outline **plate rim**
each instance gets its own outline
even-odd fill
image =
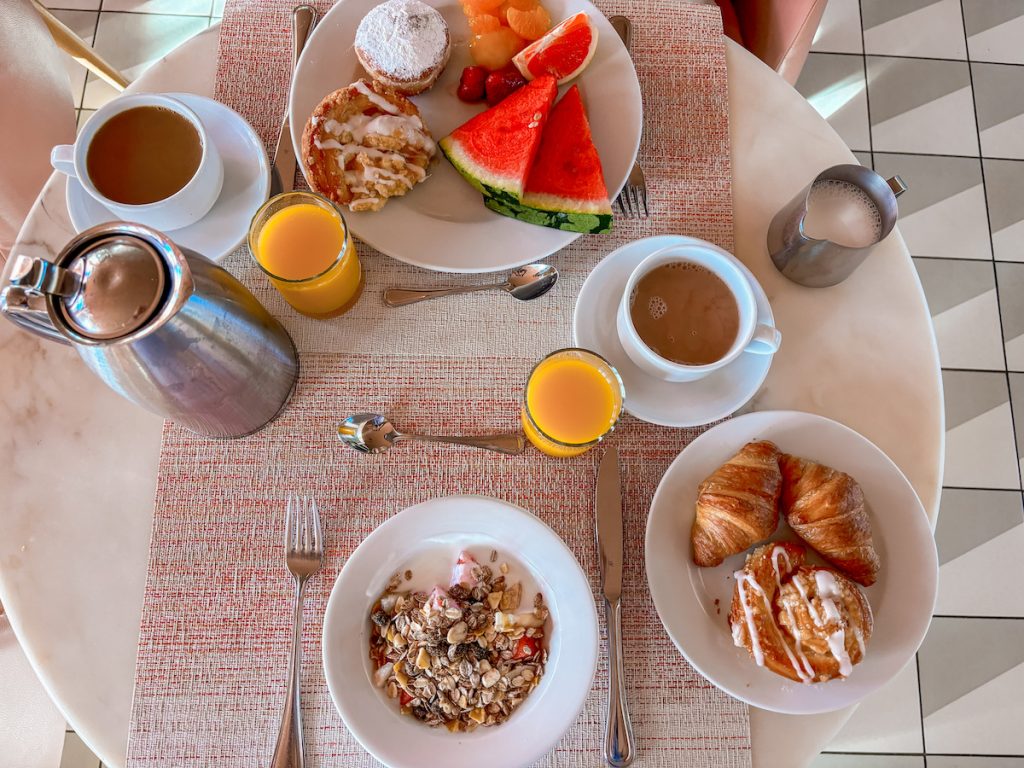
[[[397,522],[405,513],[440,504],[482,501],[500,506],[529,522],[530,525],[547,532],[560,549],[575,565],[574,573],[579,579],[578,585],[588,598],[584,604],[589,607],[587,624],[592,633],[594,642],[581,649],[573,649],[582,652],[589,650],[591,658],[584,666],[588,670],[586,687],[572,716],[551,740],[543,740],[541,751],[534,750],[526,764],[531,764],[550,752],[557,745],[579,717],[593,688],[599,660],[601,637],[596,605],[588,576],[573,551],[557,532],[540,517],[518,504],[492,496],[481,494],[452,494],[431,497],[405,507],[387,518],[362,539],[340,568],[329,593],[320,635],[321,643],[321,661],[332,705],[345,726],[364,750],[377,760],[391,768],[397,768],[400,764],[388,762],[364,741],[363,734],[350,724],[343,711],[339,694],[332,682],[331,664],[328,653],[329,616],[338,610],[339,590],[346,569],[362,548],[364,555],[370,548],[363,549],[371,538],[383,538],[401,523]]]
[[[589,272],[579,289],[573,309],[572,326],[573,344],[586,346],[579,340],[578,329],[581,323],[581,298],[589,284],[598,282],[596,276],[601,268],[629,248],[654,240],[663,241],[658,249],[676,244],[709,244],[726,252],[743,272],[753,279],[759,303],[763,300],[769,319],[775,324],[774,311],[766,291],[750,268],[733,253],[711,242],[691,235],[671,234],[652,235],[627,242],[605,255]],[[634,417],[647,423],[678,429],[700,427],[731,416],[754,399],[767,379],[774,361],[774,354],[766,356],[769,360],[750,396],[741,403],[730,410],[698,422],[686,420],[666,419],[638,415],[625,404],[624,409]],[[640,374],[649,378],[655,378],[636,367]],[[692,382],[674,382],[682,387]],[[652,249],[647,255],[656,252]],[[627,388],[627,401],[629,393]]]
[[[238,121],[248,135],[249,143],[259,151],[253,153],[261,170],[258,176],[262,200],[266,201],[269,196],[271,181],[271,172],[269,159],[263,143],[249,121],[229,106],[210,97],[193,93],[172,91],[163,94],[183,101],[188,106],[195,108],[195,104],[189,102],[200,102],[203,106],[214,108],[226,116]],[[102,222],[79,228],[74,211],[78,204],[71,201],[73,196],[88,195],[77,178],[72,176],[66,176],[65,204],[72,227],[78,232]],[[194,250],[215,263],[219,263],[245,243],[248,232],[248,225],[240,236],[231,246],[223,250],[219,248],[217,255],[212,255],[189,245],[182,246]],[[177,243],[176,235],[185,229],[200,225],[203,218],[192,224],[175,230],[167,230],[168,236]],[[109,213],[111,218],[107,221],[126,221],[90,197],[90,199]]]
[[[518,257],[514,260],[484,267],[470,266],[453,267],[417,258],[415,253],[408,255],[398,255],[391,249],[385,249],[364,234],[356,230],[357,224],[352,227],[353,234],[360,240],[384,255],[406,264],[444,274],[483,274],[510,270],[532,262],[545,260],[575,242],[583,233],[551,229],[552,234],[563,235],[558,241],[534,251],[527,257]],[[311,44],[325,28],[325,22],[351,0],[338,0],[316,23],[294,68],[288,91],[287,112],[290,125],[290,138],[300,172],[305,173],[301,165],[302,159],[301,137],[306,117],[297,122],[295,102],[299,79],[298,74],[303,65],[303,61],[312,49]],[[613,39],[612,45],[624,50],[631,81],[635,86],[639,111],[639,125],[622,178],[615,189],[609,188],[609,198],[613,203],[628,180],[629,170],[636,161],[644,131],[644,115],[643,92],[631,53],[616,33],[610,36],[606,33],[601,36]],[[590,0],[571,0],[585,6],[588,14],[598,17],[614,31],[606,15]],[[437,7],[435,0],[423,0],[433,7]],[[585,73],[572,82],[580,81],[585,77]]]
[[[663,628],[679,652],[698,673],[724,693],[751,706],[788,715],[812,715],[833,712],[858,703],[887,684],[914,659],[930,628],[938,598],[939,563],[937,545],[926,512],[914,488],[898,465],[872,441],[852,428],[838,421],[819,414],[789,409],[757,411],[741,415],[708,429],[683,448],[666,469],[651,500],[644,538],[644,558],[648,590]],[[854,699],[820,707],[788,707],[758,700],[722,684],[711,675],[685,650],[683,641],[673,635],[665,618],[667,607],[664,594],[660,603],[652,579],[651,559],[654,536],[653,526],[655,508],[665,489],[666,480],[681,462],[689,449],[710,433],[730,426],[742,420],[752,421],[766,418],[790,418],[803,419],[810,423],[827,423],[830,428],[836,428],[863,443],[887,464],[896,479],[910,491],[916,503],[916,510],[912,513],[928,534],[927,558],[933,567],[929,569],[931,598],[927,607],[927,618],[914,641],[906,646],[907,658],[891,676]]]

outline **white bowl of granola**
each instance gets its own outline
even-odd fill
[[[594,600],[587,577],[564,542],[541,520],[519,507],[483,496],[455,496],[431,500],[404,510],[381,525],[355,549],[337,578],[326,610],[323,639],[324,669],[331,696],[347,727],[368,752],[390,768],[479,768],[517,768],[543,758],[575,721],[590,691],[596,667],[599,633]]]

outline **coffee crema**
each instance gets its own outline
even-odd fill
[[[140,205],[156,202],[170,197],[187,185],[198,169],[204,151],[199,133],[189,120],[173,110],[157,106],[139,106],[116,114],[99,127],[90,143],[86,159],[86,168],[89,178],[100,194],[115,202],[128,205]]]
[[[739,328],[739,309],[733,293],[723,280],[710,270],[692,262],[679,261],[660,265],[646,274],[637,282],[630,300],[630,314],[633,325],[642,341],[656,354],[674,363],[686,365],[707,365],[722,359],[729,351],[737,337]]]

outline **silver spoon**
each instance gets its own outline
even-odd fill
[[[498,289],[506,291],[518,300],[527,301],[540,297],[549,291],[555,284],[558,278],[558,270],[549,264],[535,263],[518,268],[512,271],[504,282],[476,286],[430,289],[389,288],[384,291],[383,296],[385,304],[391,307],[403,306],[434,298],[480,291]]]
[[[436,436],[398,432],[384,415],[360,413],[348,417],[338,428],[339,440],[360,452],[376,454],[389,450],[394,444],[404,440],[418,440],[430,442],[449,443],[481,448],[505,454],[521,454],[525,447],[525,440],[521,435],[512,434],[471,437]]]

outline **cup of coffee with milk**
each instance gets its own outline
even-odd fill
[[[51,151],[51,164],[55,169],[78,180],[86,192],[118,218],[166,231],[182,228],[196,222],[208,213],[220,195],[224,173],[221,157],[198,116],[182,102],[170,96],[158,94],[138,94],[117,98],[98,110],[84,126],[74,145],[59,145]]]
[[[695,381],[726,366],[745,353],[772,354],[779,348],[782,336],[776,328],[759,317],[753,279],[731,254],[709,243],[696,241],[670,246],[646,257],[630,275],[617,311],[616,326],[619,339],[629,358],[643,371],[660,379],[675,382]]]

